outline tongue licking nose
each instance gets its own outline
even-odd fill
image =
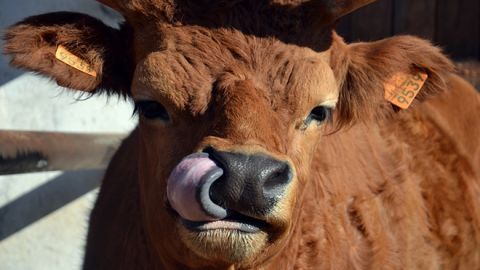
[[[223,170],[214,163],[209,157],[207,153],[195,153],[184,158],[174,169],[169,177],[167,185],[167,196],[171,205],[183,219],[191,221],[211,221],[223,219],[227,216],[227,210],[211,201],[209,193],[210,186],[223,175]]]

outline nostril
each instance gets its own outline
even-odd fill
[[[280,162],[276,162],[273,166],[269,171],[271,171],[265,176],[263,186],[264,193],[276,196],[280,195],[283,191],[287,184],[291,181],[292,177],[292,171],[290,166],[286,163]]]
[[[208,194],[211,201],[215,204],[224,208],[226,207],[223,191],[225,179],[228,178],[228,167],[225,160],[222,159],[220,152],[215,149],[211,146],[207,146],[202,152],[207,153],[209,157],[217,166],[223,170],[224,174],[218,179],[209,186]]]
[[[218,179],[218,181],[216,181],[210,186],[209,193],[210,200],[215,204],[224,208],[227,208],[227,205],[226,205],[224,196],[222,196],[222,192],[221,191],[222,187],[221,186],[224,179]]]
[[[223,170],[220,168],[212,171],[204,177],[203,182],[198,192],[198,198],[204,211],[212,217],[220,219],[227,217],[227,210],[214,200],[212,196],[212,189],[215,184],[220,180],[223,173]]]

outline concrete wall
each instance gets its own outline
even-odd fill
[[[103,171],[84,171],[80,172],[57,172],[7,176],[0,176],[0,269],[5,270],[28,269],[77,269],[81,267],[88,215],[96,196]],[[85,101],[78,101],[79,96],[68,90],[60,87],[46,79],[8,67],[8,58],[0,54],[0,129],[59,131],[66,132],[128,132],[135,126],[135,120],[131,117],[132,105],[116,98],[93,97]],[[114,26],[121,17],[92,0],[22,0],[18,1],[0,0],[0,31],[12,24],[28,16],[54,11],[76,11],[89,14],[102,19],[105,23]]]

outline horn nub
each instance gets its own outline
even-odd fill
[[[376,1],[377,0],[326,0],[326,6],[329,11],[329,15],[330,19],[335,20],[336,20],[362,7]]]

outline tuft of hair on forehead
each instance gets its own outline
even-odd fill
[[[124,15],[129,23],[135,28],[144,31],[146,25],[168,24],[177,26],[186,25],[194,25],[212,29],[217,28],[225,28],[236,29],[245,34],[260,37],[274,37],[286,43],[290,43],[308,47],[318,51],[327,50],[330,44],[330,33],[336,21],[343,16],[376,0],[234,0],[230,1],[226,0],[213,1],[209,0],[97,0],[100,2],[115,9]]]

